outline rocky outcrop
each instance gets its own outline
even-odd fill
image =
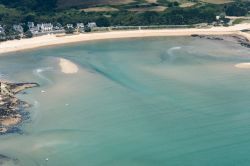
[[[250,43],[248,42],[244,42],[240,43],[240,44],[245,47],[250,48]]]
[[[3,166],[11,165],[16,166],[14,165],[19,165],[19,163],[18,159],[14,159],[4,155],[0,154],[0,165]]]
[[[231,36],[236,39],[234,40],[237,40],[239,44],[245,47],[250,48],[250,42],[247,38],[237,35]]]
[[[202,35],[194,34],[190,36],[192,36],[192,37],[204,39],[215,40],[222,40],[226,41],[235,42],[236,44],[240,44],[240,45],[245,47],[250,48],[250,41],[246,38],[242,36],[238,35],[222,35],[218,36],[214,35]]]
[[[195,37],[197,37],[203,39],[217,40],[225,40],[221,37],[217,36],[203,35],[194,34],[190,36]]]
[[[29,108],[31,105],[26,102],[21,100],[14,96],[18,93],[26,89],[35,87],[40,86],[36,83],[13,83],[1,82],[0,80],[0,134],[2,134],[10,132],[21,123],[24,118],[24,114],[22,112],[25,108]]]

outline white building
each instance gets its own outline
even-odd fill
[[[35,26],[34,22],[28,22],[28,24],[27,24],[30,32],[33,34],[38,34],[39,28],[38,30],[37,26]]]
[[[91,22],[86,25],[90,28],[98,27],[97,26],[95,22]]]
[[[66,26],[68,29],[73,28],[74,28],[73,24],[67,24]]]
[[[18,32],[22,34],[23,32],[23,28],[20,24],[18,25],[13,25],[13,29]]]
[[[5,40],[6,38],[5,32],[3,27],[0,25],[0,40]]]
[[[28,27],[30,30],[35,27],[34,22],[28,22]]]
[[[37,28],[39,32],[49,32],[53,31],[53,25],[50,23],[43,23],[41,24],[37,24]]]
[[[85,28],[84,23],[77,23],[77,27],[76,25],[77,29],[84,29]]]
[[[5,34],[4,28],[0,25],[0,34]]]
[[[59,23],[56,23],[54,27],[52,28],[57,31],[58,30],[63,30],[63,26]]]
[[[76,28],[78,32],[84,32],[85,27],[84,24],[85,23],[77,23]]]

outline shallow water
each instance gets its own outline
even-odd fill
[[[29,109],[30,117],[21,127],[23,134],[11,134],[0,137],[0,154],[19,160],[15,164],[26,166],[40,165],[63,166],[75,165],[98,166],[153,166],[157,165],[184,166],[212,166],[216,165],[225,166],[248,166],[250,162],[250,69],[241,69],[235,68],[235,64],[243,62],[250,62],[250,50],[230,42],[191,38],[186,37],[155,38],[112,40],[74,44],[65,46],[46,48],[22,52],[0,57],[0,77],[17,82],[38,82],[42,87],[28,90],[28,94],[19,95],[19,97],[33,104],[33,108]],[[58,63],[60,57],[66,58],[77,64],[80,69],[77,74],[69,75],[61,73]]]

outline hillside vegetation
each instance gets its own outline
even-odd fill
[[[0,4],[7,6],[5,7],[15,8],[19,10],[23,10],[36,11],[46,11],[54,9],[57,7],[57,0],[0,0]]]
[[[86,23],[92,21],[97,22],[98,26],[121,25],[181,25],[185,24],[210,23],[215,21],[216,15],[245,16],[250,10],[250,2],[248,1],[238,0],[234,2],[231,0],[0,0],[0,24],[5,25],[10,25],[20,23],[27,23],[28,21],[32,21],[36,23],[41,22],[45,22],[60,23],[64,25],[68,23],[74,23],[81,22]]]

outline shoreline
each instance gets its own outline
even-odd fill
[[[0,135],[17,131],[20,124],[26,119],[28,115],[23,113],[25,112],[23,111],[32,106],[30,104],[17,98],[16,95],[22,91],[23,91],[30,88],[37,87],[40,85],[36,83],[16,83],[4,82],[0,80],[1,87],[0,102]]]
[[[103,40],[113,39],[134,38],[153,37],[176,36],[181,36],[202,35],[238,35],[244,37],[250,41],[250,33],[242,32],[241,30],[250,29],[250,23],[240,24],[234,26],[226,27],[214,27],[207,29],[190,28],[180,29],[172,29],[150,30],[133,30],[119,31],[103,32],[85,33],[77,35],[66,36],[58,37],[55,35],[47,35],[25,39],[0,42],[0,55],[4,54],[9,53],[33,49],[49,46],[63,45],[66,44],[84,42],[88,41]]]

